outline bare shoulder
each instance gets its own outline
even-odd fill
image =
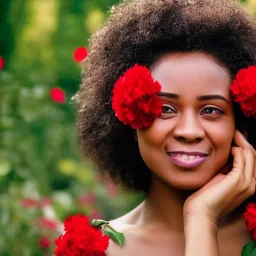
[[[140,226],[139,222],[133,222],[131,217],[134,217],[134,215],[128,215],[117,219],[110,221],[110,226],[119,232],[123,233],[125,238],[125,242],[122,247],[111,240],[110,241],[109,246],[107,250],[107,256],[132,256],[142,256],[140,255],[154,256],[158,255],[165,256],[173,255],[180,256],[184,255],[184,242],[183,235],[181,236],[174,235],[164,231],[153,231],[152,228],[149,232],[149,228]]]
[[[145,231],[138,223],[138,218],[141,206],[140,205],[128,213],[114,220],[110,220],[109,225],[114,229],[119,232],[123,233],[125,238],[125,242],[122,247],[114,242],[110,239],[109,246],[107,250],[107,256],[127,256],[134,255],[132,256],[140,255],[144,255],[145,251],[145,245],[147,245],[147,236]]]
[[[132,251],[133,252],[136,245],[136,240],[134,236],[136,234],[140,231],[139,230],[136,226],[136,225],[127,224],[125,223],[123,217],[114,220],[111,220],[109,224],[112,228],[119,232],[123,233],[125,238],[125,242],[123,246],[121,246],[114,242],[110,239],[109,245],[107,251],[107,256],[121,256],[119,255],[125,256],[132,255]]]

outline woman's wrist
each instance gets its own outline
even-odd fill
[[[201,256],[205,255],[212,256],[219,256],[218,242],[217,239],[218,230],[218,226],[215,221],[211,219],[205,215],[185,215],[184,218],[184,224],[185,244],[186,242],[185,249],[185,256]]]

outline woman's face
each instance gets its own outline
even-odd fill
[[[175,187],[179,189],[197,189],[201,187],[217,174],[223,168],[227,161],[229,156],[231,145],[235,130],[235,124],[230,91],[231,77],[227,70],[212,57],[206,53],[193,52],[189,53],[174,53],[168,54],[161,58],[151,70],[152,77],[160,83],[162,87],[159,97],[164,103],[162,115],[154,121],[151,127],[137,130],[138,142],[141,155],[145,163],[152,172],[157,177],[167,184]]]

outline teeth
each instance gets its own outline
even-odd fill
[[[189,155],[177,153],[173,153],[172,156],[184,159],[185,160],[194,160],[199,158],[202,156],[196,155]]]
[[[187,160],[189,159],[189,156],[184,154],[182,154],[181,158]]]

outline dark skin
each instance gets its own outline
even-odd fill
[[[244,245],[253,240],[244,223],[241,213],[237,215],[233,214],[238,207],[248,198],[255,193],[255,151],[242,134],[236,130],[230,90],[231,77],[227,69],[210,55],[204,53],[192,52],[190,53],[174,53],[165,55],[155,64],[151,70],[152,77],[160,83],[162,87],[159,97],[164,103],[163,113],[149,128],[137,130],[138,144],[142,158],[152,172],[152,186],[146,199],[134,210],[118,219],[111,221],[110,224],[119,231],[124,233],[126,240],[126,245],[122,248],[111,242],[107,252],[108,256],[123,255],[143,255],[152,256],[157,255],[198,256],[202,255],[215,256],[239,256]],[[199,165],[195,167],[182,167],[171,161],[169,152],[173,151],[200,152],[208,153],[206,159]],[[227,169],[227,163],[230,156],[233,160],[231,167]],[[205,95],[219,95],[212,97],[205,97]]]

